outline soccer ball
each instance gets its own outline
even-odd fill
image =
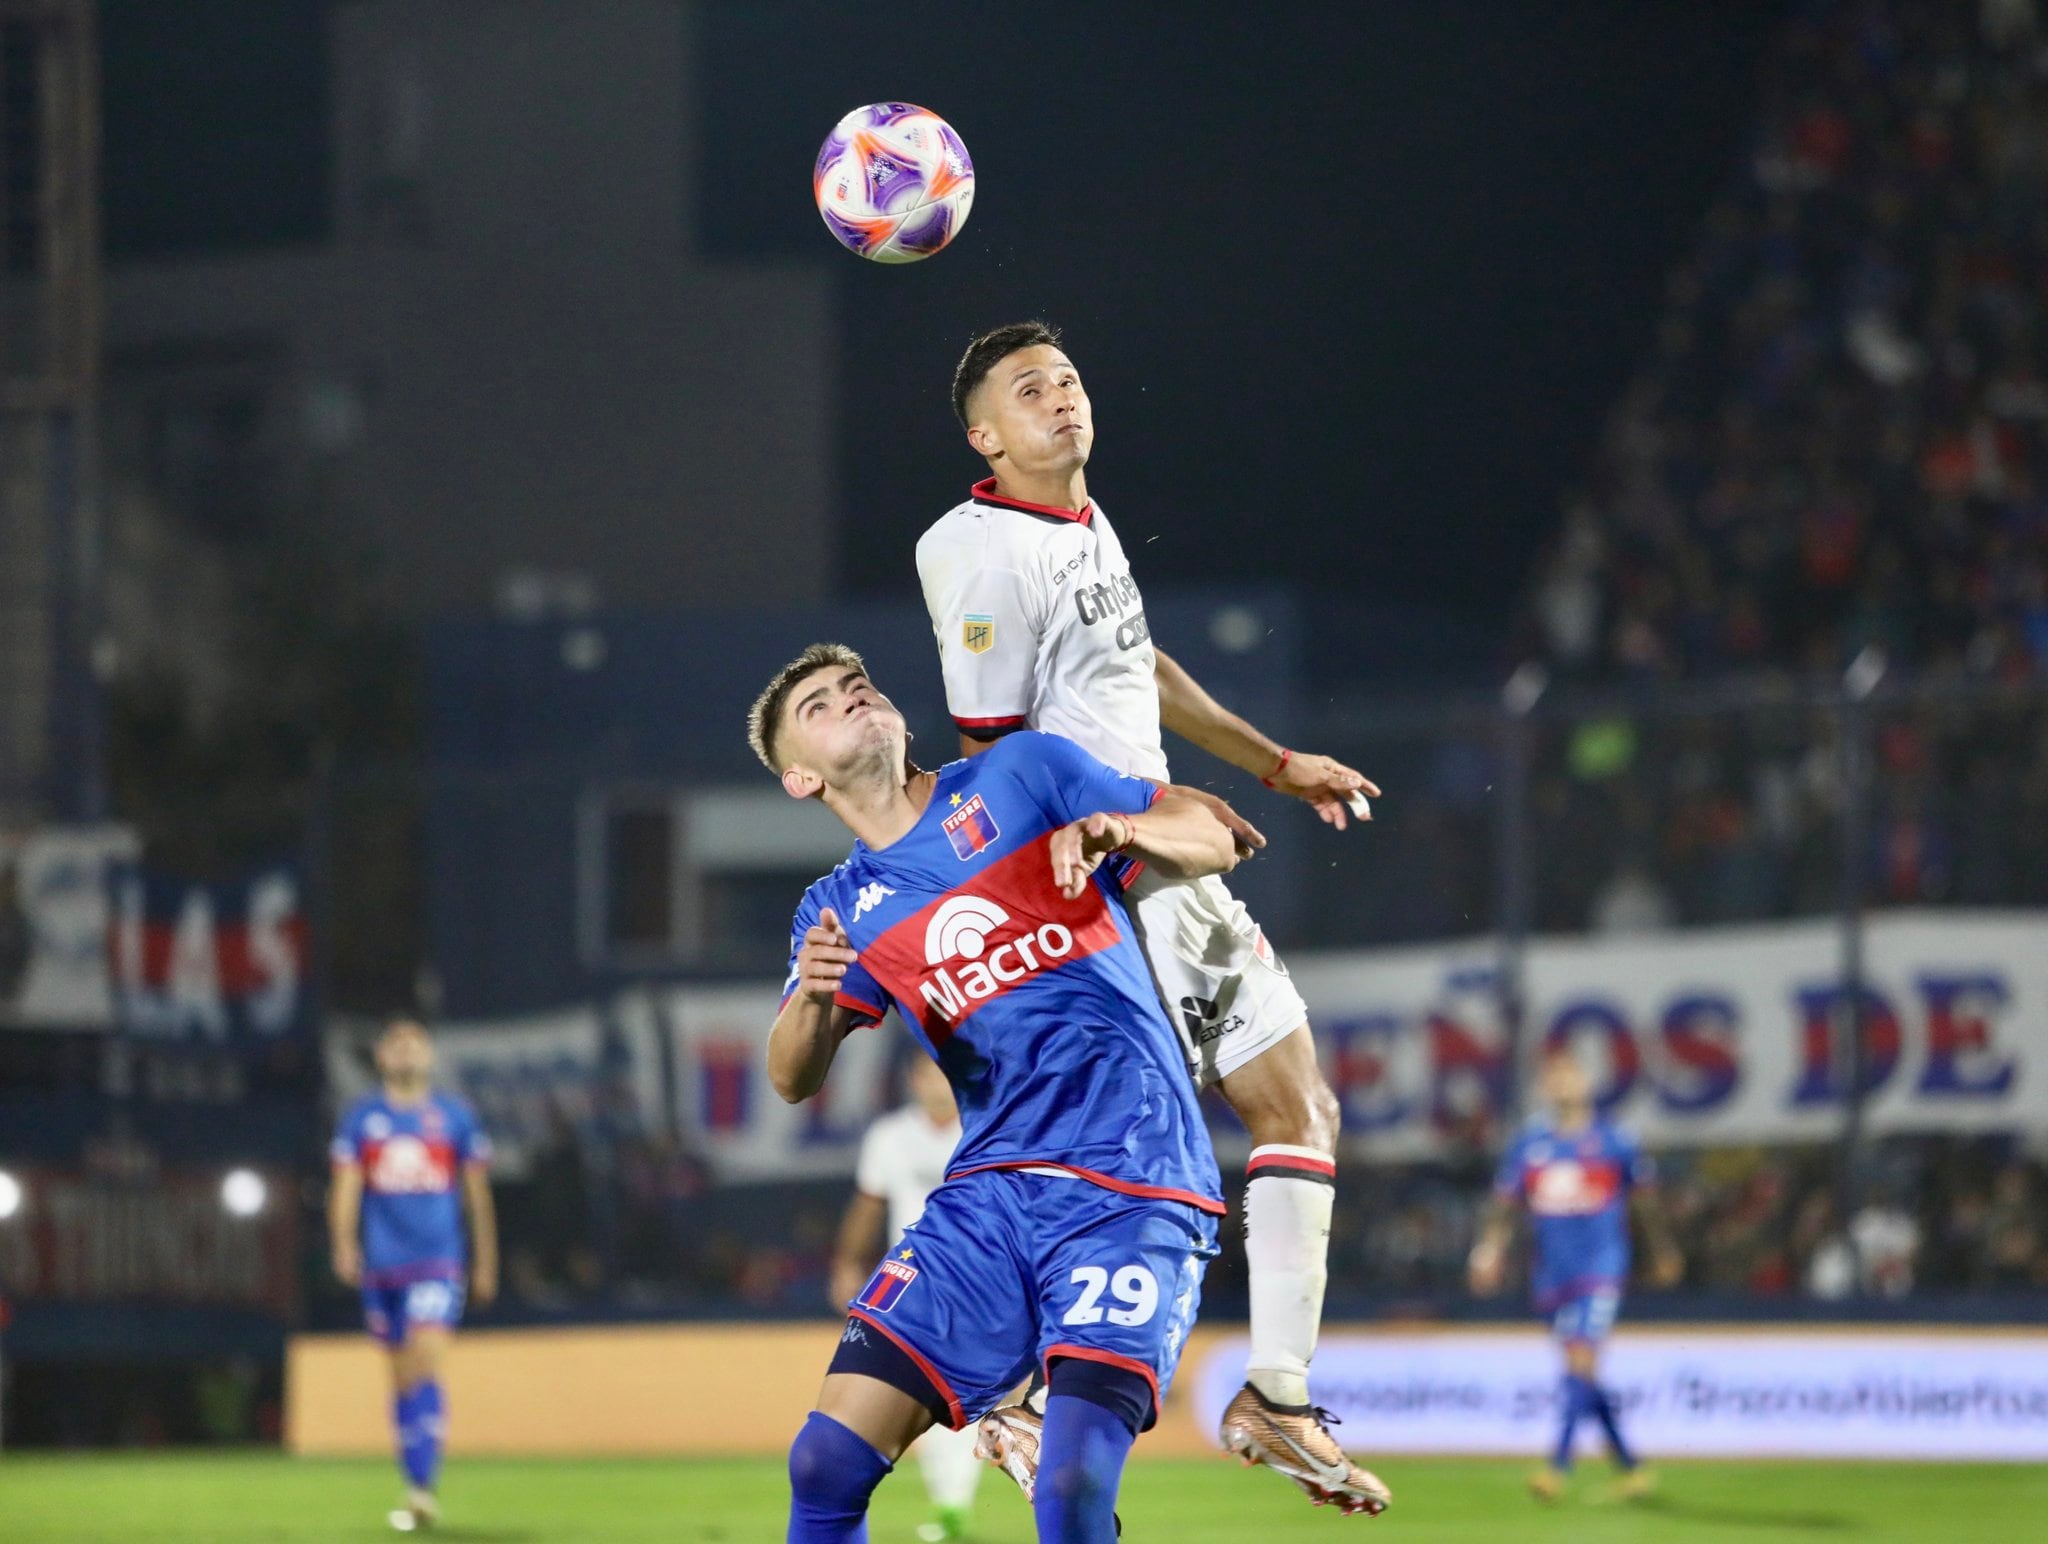
[[[945,247],[967,222],[974,195],[974,171],[965,144],[948,123],[922,107],[892,102],[861,107],[843,117],[821,147],[814,170],[814,193],[821,216],[836,240],[859,256],[884,264],[920,261]]]

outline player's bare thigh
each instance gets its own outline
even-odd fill
[[[1309,1147],[1335,1155],[1340,1119],[1339,1105],[1322,1074],[1310,1026],[1307,1021],[1219,1079],[1217,1087],[1245,1125],[1254,1145],[1279,1144]]]
[[[1584,1340],[1573,1340],[1563,1343],[1564,1358],[1567,1370],[1571,1375],[1592,1381],[1598,1377],[1599,1348],[1595,1342]]]
[[[893,1464],[934,1422],[930,1410],[904,1391],[882,1380],[856,1373],[829,1373],[824,1379],[815,1408],[861,1437]]]
[[[406,1326],[405,1341],[391,1349],[390,1358],[394,1387],[402,1391],[439,1377],[453,1333],[446,1326],[414,1324]]]

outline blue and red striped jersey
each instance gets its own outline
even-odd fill
[[[470,1106],[458,1098],[436,1091],[417,1104],[396,1104],[381,1092],[360,1098],[343,1115],[332,1146],[332,1161],[362,1168],[361,1237],[365,1286],[396,1286],[431,1277],[461,1275],[467,1255],[459,1180],[464,1164],[489,1162],[490,1143]]]
[[[1626,1286],[1630,1263],[1629,1193],[1654,1181],[1652,1164],[1629,1133],[1601,1118],[1582,1130],[1566,1133],[1545,1120],[1531,1120],[1504,1155],[1495,1182],[1496,1194],[1523,1200],[1530,1212],[1534,1251],[1532,1288],[1538,1307],[1546,1311],[1560,1301],[1589,1291]]]
[[[797,985],[797,952],[825,907],[833,909],[858,952],[836,999],[871,1024],[893,1007],[950,1078],[960,1110],[962,1135],[947,1173],[1054,1165],[1119,1192],[1181,1200],[1220,1215],[1221,1183],[1179,1040],[1164,1013],[1120,896],[1129,866],[1106,861],[1077,900],[1063,898],[1054,882],[1049,851],[1054,831],[1093,812],[1139,813],[1159,796],[1154,783],[1117,773],[1062,737],[1022,731],[939,771],[928,808],[909,833],[880,851],[856,841],[849,859],[808,889],[794,917],[785,1004]]]

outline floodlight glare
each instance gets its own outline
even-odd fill
[[[261,1176],[251,1169],[239,1168],[228,1173],[222,1182],[221,1197],[223,1206],[230,1214],[240,1217],[251,1217],[261,1213],[267,1201],[267,1185]]]

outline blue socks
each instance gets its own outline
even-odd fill
[[[1573,1436],[1578,1422],[1583,1416],[1591,1415],[1600,1423],[1616,1460],[1624,1470],[1635,1469],[1637,1461],[1621,1433],[1618,1412],[1608,1391],[1595,1381],[1567,1373],[1562,1386],[1559,1436],[1552,1460],[1553,1467],[1563,1472],[1571,1469]]]
[[[788,1467],[792,1496],[787,1544],[867,1544],[865,1517],[870,1495],[893,1467],[881,1453],[843,1424],[813,1410],[790,1448]]]
[[[1572,1466],[1574,1433],[1579,1420],[1590,1411],[1592,1387],[1588,1381],[1568,1372],[1563,1379],[1560,1404],[1560,1430],[1551,1461],[1553,1469],[1568,1472]]]
[[[1594,1383],[1590,1385],[1592,1399],[1591,1409],[1602,1426],[1615,1459],[1623,1470],[1633,1470],[1637,1465],[1637,1460],[1629,1448],[1621,1432],[1618,1413],[1611,1396],[1604,1386]]]
[[[1041,1544],[1114,1544],[1116,1533],[1114,1509],[1122,1470],[1136,1434],[1120,1415],[1089,1399],[1054,1391],[1047,1401],[1034,1512]]]
[[[429,1380],[397,1393],[394,1406],[394,1422],[397,1434],[400,1463],[410,1487],[432,1492],[436,1486],[441,1459],[444,1410],[442,1390],[438,1381]]]

